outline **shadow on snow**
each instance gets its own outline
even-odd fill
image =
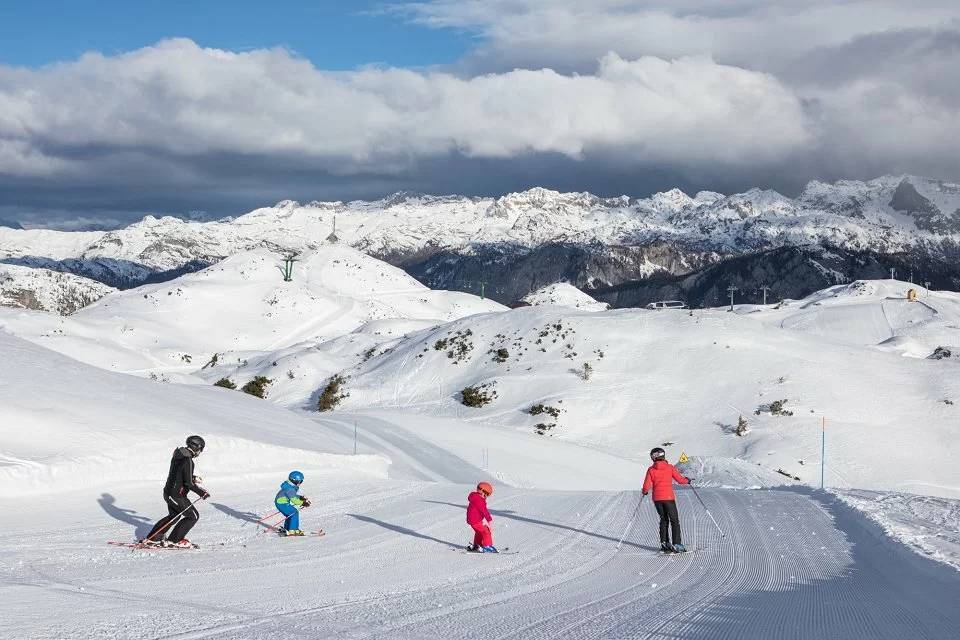
[[[153,525],[153,520],[137,514],[136,510],[121,508],[116,505],[116,499],[112,494],[104,493],[96,501],[106,513],[115,519],[135,527],[135,539],[141,539],[149,533]]]

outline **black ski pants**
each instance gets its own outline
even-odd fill
[[[165,535],[170,542],[178,542],[185,538],[187,534],[199,519],[199,511],[191,505],[190,499],[186,496],[164,493],[164,499],[169,511],[168,515],[158,521],[148,535],[148,540],[161,541]],[[164,529],[180,512],[184,512],[177,523],[173,525],[172,529]],[[163,533],[157,533],[162,529]]]
[[[668,536],[668,525],[672,532],[672,544],[682,544],[681,535],[681,531],[678,511],[675,500],[664,500],[662,501],[654,501],[655,508],[660,517],[659,530],[661,543],[670,543],[670,539]]]

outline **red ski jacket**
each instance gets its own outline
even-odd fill
[[[466,519],[467,523],[473,525],[480,524],[485,520],[492,521],[492,517],[487,509],[486,500],[480,492],[474,491],[468,495],[468,503],[466,515]]]
[[[646,474],[642,489],[644,495],[653,487],[653,494],[652,499],[656,501],[675,500],[675,496],[672,485],[673,480],[680,484],[689,484],[689,480],[679,473],[674,466],[664,460],[658,460],[651,465]]]

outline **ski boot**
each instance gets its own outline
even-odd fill
[[[478,552],[482,552],[480,547],[479,546],[472,543],[471,543],[466,546],[466,551],[475,553]]]
[[[168,540],[164,542],[164,546],[168,547],[185,549],[189,549],[196,548],[197,545],[194,544],[185,538],[184,538],[177,542],[173,542]]]
[[[671,553],[675,552],[673,547],[670,543],[666,542],[661,542],[661,546],[660,548],[662,553]]]
[[[281,536],[294,537],[299,536],[303,536],[306,534],[302,530],[298,529],[292,529],[288,530],[281,530],[280,533]]]
[[[685,553],[688,551],[687,550],[683,544],[677,543],[672,545],[672,551],[675,553]]]
[[[137,544],[143,547],[160,547],[164,546],[163,540],[142,539],[137,542]]]
[[[499,553],[499,552],[495,546],[491,545],[487,546],[485,546],[481,547],[482,552],[485,553]]]

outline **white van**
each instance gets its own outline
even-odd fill
[[[646,305],[647,309],[657,310],[664,309],[686,309],[687,305],[683,301],[675,300],[668,300],[666,301],[662,301],[652,302]]]

